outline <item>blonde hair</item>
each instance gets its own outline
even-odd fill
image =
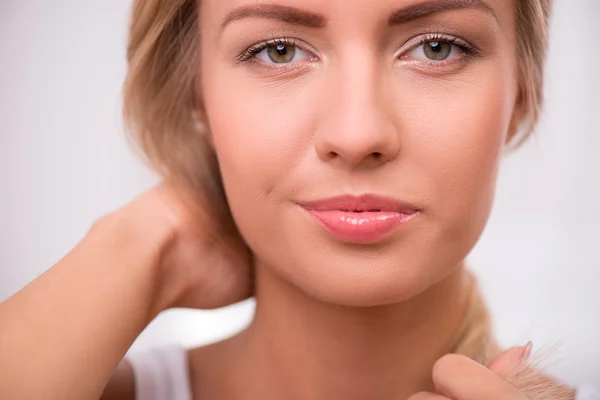
[[[469,273],[471,283],[470,296],[465,317],[461,324],[459,337],[453,353],[464,355],[486,366],[502,352],[494,339],[492,320],[476,279],[473,275]],[[508,381],[522,392],[525,398],[531,400],[573,400],[573,392],[567,387],[549,378],[539,371],[555,349],[549,348],[536,352],[528,361],[517,366],[510,374]]]
[[[198,0],[135,0],[133,4],[129,43],[127,53],[129,71],[124,87],[124,116],[130,138],[139,148],[151,166],[166,178],[180,182],[197,194],[200,201],[205,201],[215,217],[215,225],[221,230],[215,234],[236,235],[237,231],[227,205],[216,158],[208,137],[203,108],[197,89],[199,65],[199,41]],[[525,114],[520,135],[510,131],[510,137],[517,136],[513,141],[519,144],[532,132],[539,118],[542,103],[544,68],[548,37],[548,23],[553,0],[517,0],[516,25],[516,45],[518,64],[519,100]],[[461,338],[456,345],[455,353],[466,355],[481,363],[486,363],[500,351],[493,340],[491,318],[476,284],[473,284],[469,309],[463,322]],[[573,398],[567,390],[545,378],[532,368],[516,371],[511,380],[531,399],[566,399]]]

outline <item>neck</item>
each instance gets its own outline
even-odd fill
[[[258,266],[257,271],[257,310],[253,323],[239,338],[239,372],[244,376],[245,398],[328,399],[404,399],[419,391],[432,390],[431,371],[436,360],[453,350],[459,340],[461,322],[464,318],[470,286],[468,275],[462,266],[434,286],[407,301],[389,305],[365,308],[353,308],[319,302],[270,273],[270,269]]]

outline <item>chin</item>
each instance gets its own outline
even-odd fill
[[[415,277],[395,277],[391,274],[357,274],[336,275],[324,274],[318,280],[298,287],[305,293],[319,301],[330,304],[348,307],[358,307],[362,308],[382,306],[406,301],[427,289],[428,285],[426,280]]]
[[[351,247],[341,249],[337,246],[323,247],[318,251],[296,253],[299,257],[290,257],[285,265],[277,264],[274,273],[304,294],[321,302],[350,307],[373,307],[402,302],[411,299],[435,284],[453,271],[452,264],[441,264],[415,253],[403,255],[402,246],[372,247]]]
[[[454,229],[457,224],[449,222],[444,226],[434,223],[425,213],[395,233],[375,243],[363,244],[349,243],[333,236],[319,224],[298,209],[294,209],[292,213],[279,215],[270,219],[248,213],[237,219],[241,234],[255,255],[259,285],[258,291],[289,290],[290,295],[297,293],[324,303],[350,307],[374,307],[407,301],[439,283],[459,267],[471,249],[480,233],[480,229]]]

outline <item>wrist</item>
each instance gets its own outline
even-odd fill
[[[96,249],[109,268],[114,266],[125,271],[119,271],[129,275],[131,281],[139,288],[144,288],[142,294],[147,300],[146,304],[149,321],[165,309],[170,307],[169,300],[165,298],[165,282],[163,275],[162,261],[174,237],[174,231],[168,221],[158,221],[152,214],[141,212],[134,207],[128,206],[102,217],[95,222],[84,239],[84,244]]]

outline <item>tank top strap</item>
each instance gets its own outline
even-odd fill
[[[189,364],[186,350],[179,345],[171,344],[128,354],[126,358],[130,363],[134,372],[136,400],[192,400]]]

